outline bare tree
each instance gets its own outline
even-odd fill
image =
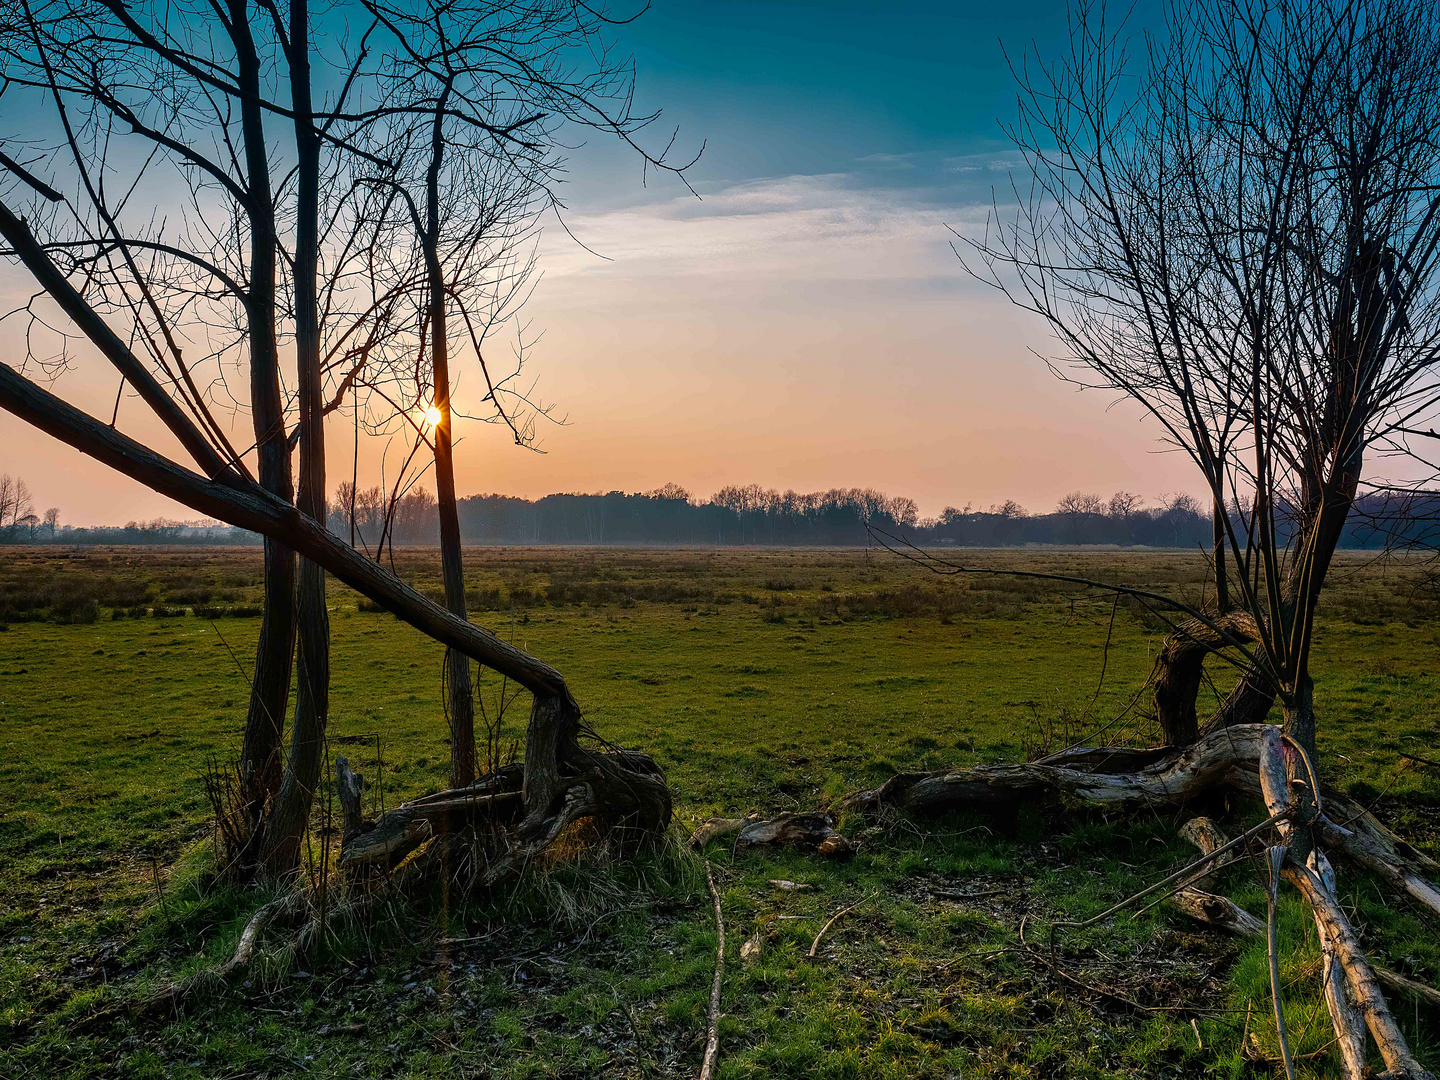
[[[1099,515],[1105,512],[1105,501],[1097,494],[1074,491],[1062,497],[1057,504],[1056,513],[1076,516]]]
[[[21,521],[33,512],[33,500],[28,487],[22,478],[14,477],[8,474],[0,474],[0,534],[11,539],[17,534]]]
[[[395,173],[400,163],[375,152],[391,125],[423,127],[436,112],[434,101],[392,101],[386,86],[432,73],[432,56],[415,50],[414,23],[445,14],[455,32],[439,54],[470,50],[529,96],[629,138],[649,119],[630,114],[623,91],[614,112],[569,56],[604,52],[591,31],[605,24],[603,15],[567,4],[351,5],[355,35],[326,43],[326,63],[317,65],[312,19],[304,0],[165,4],[144,0],[33,0],[0,25],[5,94],[48,112],[56,138],[0,155],[7,182],[0,200],[0,235],[40,288],[19,316],[30,318],[25,369],[55,375],[72,362],[71,336],[84,337],[163,422],[206,476],[202,481],[105,434],[11,368],[5,370],[5,406],[150,484],[252,521],[267,537],[265,611],[241,766],[246,863],[281,877],[295,867],[322,760],[329,669],[322,566],[355,568],[325,538],[324,417],[346,399],[393,313],[376,276],[377,247],[395,200],[369,181]],[[578,746],[579,713],[559,677],[519,677],[529,660],[478,648],[473,634],[448,640],[537,691],[522,835],[544,844],[557,815],[592,811],[560,802],[571,773],[596,767]],[[225,375],[244,374],[254,442],[238,449],[216,410],[228,398]],[[546,118],[544,111],[501,126],[459,98],[440,112],[500,143]],[[299,635],[299,683],[287,762],[279,763],[297,628]],[[653,789],[654,775],[616,760],[607,775]],[[377,569],[360,574],[389,605],[413,605],[414,596],[375,586]],[[294,396],[287,399],[280,358],[287,340],[295,353]],[[300,447],[300,489],[296,500],[290,468],[291,445]],[[557,47],[556,29],[579,23],[584,31]],[[295,549],[307,556],[295,581]],[[254,453],[258,486],[245,459]]]
[[[1079,13],[1070,55],[1057,67],[1025,67],[1022,115],[1014,133],[1036,176],[1014,219],[976,245],[990,280],[1055,328],[1081,380],[1125,393],[1159,421],[1167,439],[1192,457],[1209,487],[1217,526],[1236,568],[1238,601],[1260,629],[1257,679],[1285,704],[1287,730],[1313,751],[1309,661],[1316,606],[1336,543],[1361,483],[1367,451],[1394,453],[1440,402],[1435,378],[1440,309],[1434,275],[1440,220],[1440,19],[1433,5],[1390,2],[1246,5],[1222,0],[1173,6],[1165,40],[1149,40],[1135,94],[1122,83],[1129,73],[1116,30],[1096,7]],[[1237,522],[1222,512],[1232,493],[1247,507]]]
[[[1155,702],[1167,738],[1202,763],[1194,705],[1203,655],[1217,653],[1246,669],[1242,686],[1212,725],[1262,720],[1276,696],[1282,704],[1284,737],[1310,771],[1289,788],[1273,730],[1260,727],[1259,776],[1272,812],[1284,815],[1272,878],[1284,871],[1314,907],[1323,940],[1354,939],[1316,877],[1327,847],[1366,865],[1390,864],[1390,880],[1414,895],[1396,855],[1359,854],[1321,812],[1310,665],[1316,611],[1334,551],[1366,475],[1367,455],[1408,453],[1407,437],[1431,428],[1440,399],[1440,6],[1396,0],[1179,0],[1169,6],[1165,35],[1146,39],[1140,63],[1130,63],[1122,31],[1099,5],[1082,5],[1073,20],[1070,53],[1054,66],[1030,60],[1020,67],[1022,113],[1012,133],[1034,176],[1029,190],[1017,189],[1018,210],[971,244],[987,280],[1048,323],[1064,348],[1052,364],[1080,382],[1123,393],[1160,424],[1167,441],[1190,456],[1208,486],[1216,537],[1217,584],[1228,562],[1239,570],[1211,611],[1159,602],[1191,616],[1168,641],[1156,673]],[[1353,1001],[1363,1012],[1392,1076],[1430,1076],[1410,1053],[1360,955],[1345,959]],[[1344,991],[1329,998],[1338,1034],[1358,1024]],[[1435,475],[1421,460],[1421,484]],[[1240,738],[1240,725],[1215,734]]]

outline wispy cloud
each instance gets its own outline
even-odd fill
[[[673,196],[640,205],[565,218],[575,237],[605,259],[585,251],[556,227],[546,237],[545,273],[552,283],[569,278],[626,280],[694,278],[725,279],[728,287],[763,290],[838,283],[898,283],[954,279],[958,288],[964,275],[951,250],[952,228],[964,230],[983,221],[991,206],[993,189],[1008,191],[1006,171],[1017,163],[1008,156],[968,159],[932,158],[922,155],[873,155],[855,163],[852,171],[759,179],[702,192],[701,197]]]

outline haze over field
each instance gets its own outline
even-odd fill
[[[541,455],[518,450],[493,427],[459,424],[458,490],[537,497],[556,491],[649,490],[672,480],[705,495],[733,482],[802,490],[872,486],[916,499],[923,513],[1011,499],[1044,508],[1071,490],[1198,491],[1191,463],[1162,449],[1132,409],[1057,381],[1030,351],[1050,349],[1044,331],[965,275],[949,242],[981,226],[994,189],[1003,201],[1016,160],[995,118],[1013,113],[1013,92],[1002,48],[1064,40],[1065,6],[1052,1],[1011,12],[919,2],[876,9],[862,4],[764,4],[661,3],[620,34],[637,59],[641,104],[665,105],[661,125],[679,124],[678,152],[706,151],[690,174],[698,198],[671,176],[643,178],[638,163],[598,138],[572,155],[565,224],[584,249],[550,216],[541,243],[541,281],[522,318],[539,337],[525,376],[570,424],[540,428]],[[0,470],[20,474],[69,522],[80,525],[193,515],[6,416],[0,414]],[[108,419],[116,401],[113,373],[81,363],[63,382],[66,396]],[[169,449],[171,442],[129,397],[120,402],[119,423]],[[350,425],[334,418],[329,435],[332,476],[350,476]],[[9,268],[1,279],[7,307],[26,302],[30,285]],[[380,446],[362,447],[361,479],[380,480]],[[456,400],[474,403],[479,379],[463,370]]]

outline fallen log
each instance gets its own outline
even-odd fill
[[[534,857],[570,824],[591,817],[602,823],[604,830],[656,835],[663,832],[671,811],[668,788],[658,767],[646,755],[624,751],[605,753],[584,752],[589,768],[578,774],[563,773],[558,797],[541,813],[525,817],[525,769],[511,765],[484,776],[466,787],[433,793],[403,804],[351,830],[348,809],[346,829],[339,861],[341,866],[384,865],[393,867],[433,837],[496,825],[505,831],[496,839],[499,858],[486,875],[492,883],[527,859]],[[337,781],[342,788],[359,780],[346,763],[342,773],[337,759]]]
[[[1353,999],[1373,1037],[1391,1077],[1408,1080],[1434,1080],[1432,1074],[1415,1059],[1389,1009],[1377,980],[1342,910],[1310,868],[1291,865],[1284,870],[1284,875],[1302,894],[1313,910],[1317,923],[1324,923],[1324,932],[1344,973]]]
[[[1363,1080],[1366,1067],[1366,1029],[1364,1020],[1351,999],[1336,944],[1330,935],[1328,923],[1317,915],[1315,920],[1322,953],[1322,989],[1337,1037],[1337,1049],[1340,1054],[1344,1080]],[[1333,869],[1324,854],[1317,849],[1310,852],[1308,864],[1333,902],[1336,897],[1335,879]]]
[[[853,854],[853,848],[848,840],[834,829],[834,819],[826,814],[783,814],[772,819],[751,821],[741,829],[736,844],[741,847],[776,845],[811,850],[829,858],[846,858]]]
[[[1037,763],[985,765],[925,774],[899,773],[878,787],[853,793],[840,801],[843,809],[866,811],[894,808],[925,817],[960,810],[981,810],[1022,801],[1111,808],[1176,806],[1205,795],[1226,784],[1234,771],[1254,772],[1263,725],[1246,725],[1221,730],[1183,749],[1170,752],[1135,773],[1101,773],[1073,767]]]
[[[1266,931],[1264,923],[1226,897],[1189,886],[1177,891],[1171,900],[1181,911],[1198,921],[1241,937],[1263,937]]]
[[[1377,979],[1393,992],[1407,994],[1434,1007],[1440,1007],[1440,991],[1430,986],[1379,965],[1371,965]]]

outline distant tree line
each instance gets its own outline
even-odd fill
[[[1012,499],[985,507],[947,507],[938,517],[921,517],[914,501],[869,489],[838,489],[809,493],[730,485],[704,500],[673,483],[651,491],[553,494],[534,500],[498,494],[473,495],[457,501],[463,542],[476,545],[862,546],[871,542],[872,528],[923,546],[997,547],[1031,545],[1097,545],[1192,548],[1211,543],[1212,519],[1191,494],[1168,495],[1150,507],[1142,497],[1121,490],[1108,498],[1078,491],[1063,496],[1053,511],[1033,514]],[[39,519],[30,511],[25,483],[0,475],[0,542],[83,544],[258,544],[258,535],[205,520],[129,522],[122,527],[60,528],[55,509]],[[329,507],[329,530],[375,555],[386,546],[434,545],[438,539],[438,510],[435,496],[423,488],[388,493],[381,488],[355,489],[348,482],[340,484]],[[1440,540],[1440,497],[1393,499],[1371,495],[1360,499],[1340,546],[1374,550],[1393,544],[1432,547]],[[17,510],[15,491],[24,495]]]
[[[862,546],[871,542],[872,529],[930,546],[1102,545],[1183,548],[1209,545],[1212,534],[1211,514],[1189,493],[1165,496],[1153,507],[1138,495],[1121,491],[1108,498],[1077,491],[1063,497],[1052,512],[1032,514],[1012,499],[983,509],[947,507],[938,517],[921,517],[914,501],[870,489],[835,489],[814,493],[782,492],[753,485],[724,487],[708,499],[696,498],[677,484],[639,493],[552,494],[536,500],[497,494],[475,495],[458,500],[461,531],[466,544],[539,545]],[[384,543],[434,544],[438,528],[434,496],[419,488],[393,500],[387,515],[387,501],[379,488],[356,493],[352,516],[349,485],[342,485],[329,519],[331,530],[345,537],[354,526],[356,542],[373,550]],[[1395,542],[1429,546],[1440,537],[1440,499],[1397,500],[1377,496],[1360,499],[1341,546],[1374,550]]]

